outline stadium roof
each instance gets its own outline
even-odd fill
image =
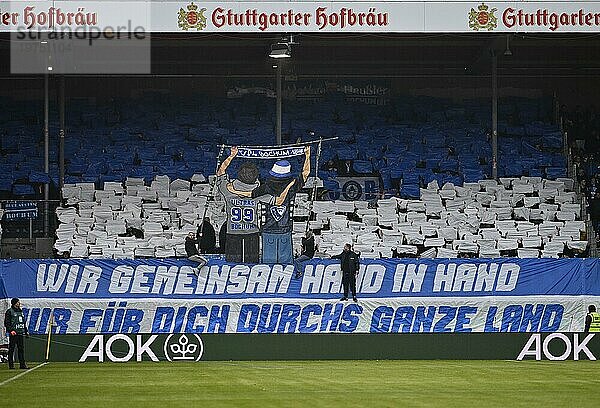
[[[294,37],[293,56],[287,64],[287,73],[304,77],[323,76],[368,76],[387,77],[458,76],[468,74],[488,75],[491,67],[490,61],[491,49],[498,55],[499,76],[547,76],[569,77],[596,76],[600,71],[600,34],[569,34],[565,35],[533,34],[477,34],[344,34],[299,34]],[[271,76],[273,61],[267,57],[271,45],[282,39],[280,34],[171,34],[152,34],[151,43],[152,75],[184,75],[230,77],[250,77]],[[0,39],[0,72],[5,77],[10,71],[10,40],[8,34],[1,34]],[[505,56],[507,35],[512,56]]]

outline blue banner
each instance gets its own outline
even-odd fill
[[[28,298],[96,298],[101,297],[214,299],[279,298],[326,299],[334,298],[340,293],[341,279],[339,261],[314,259],[305,263],[303,277],[294,280],[293,265],[229,264],[221,260],[211,260],[198,276],[194,272],[192,263],[186,260],[167,259],[121,260],[3,260],[0,275],[8,296]],[[358,292],[364,298],[415,297],[522,296],[543,295],[600,295],[599,259],[503,259],[454,259],[450,260],[432,259],[392,259],[362,260],[357,281]]]
[[[30,333],[46,333],[52,320],[54,333],[334,333],[513,332],[583,331],[587,305],[600,303],[600,280],[598,276],[598,259],[503,259],[425,260],[395,259],[363,260],[357,280],[358,301],[340,301],[341,279],[339,261],[316,259],[306,262],[303,277],[295,279],[292,265],[230,264],[214,259],[196,276],[190,261],[170,259],[139,260],[3,260],[0,272],[0,294],[7,308],[10,297],[20,297]]]

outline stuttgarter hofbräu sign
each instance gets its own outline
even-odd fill
[[[397,32],[410,33],[433,32],[439,33],[450,32],[600,32],[600,2],[589,1],[571,2],[523,1],[516,2],[440,1],[329,1],[243,2],[159,1],[152,2],[132,1],[109,2],[97,1],[0,1],[0,30],[23,33],[42,31],[67,32],[117,36],[132,32],[281,32]]]

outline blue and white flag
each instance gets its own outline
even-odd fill
[[[273,148],[260,148],[240,147],[238,150],[238,157],[246,158],[251,159],[277,159],[288,158],[303,155],[305,146],[294,146],[296,147]]]
[[[36,202],[30,201],[8,201],[5,205],[5,212],[4,216],[6,220],[29,219],[35,219],[38,215],[38,211]]]

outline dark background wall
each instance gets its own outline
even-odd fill
[[[600,37],[596,35],[508,35],[476,33],[472,34],[405,35],[386,34],[378,35],[327,35],[307,34],[294,36],[293,57],[282,66],[285,76],[302,81],[327,79],[342,81],[384,81],[389,84],[393,95],[430,95],[457,99],[491,96],[491,54],[498,55],[498,83],[501,96],[555,96],[570,106],[594,104],[600,89]],[[267,57],[271,45],[282,38],[277,35],[210,35],[206,34],[164,35],[156,34],[151,38],[152,74],[147,76],[107,77],[67,77],[67,95],[71,97],[93,97],[100,101],[113,97],[134,97],[147,90],[154,89],[185,96],[202,94],[224,96],[232,81],[274,83],[273,61]],[[3,33],[0,37],[0,96],[29,100],[42,98],[42,77],[10,75],[10,39]],[[512,55],[506,55],[507,43]]]

